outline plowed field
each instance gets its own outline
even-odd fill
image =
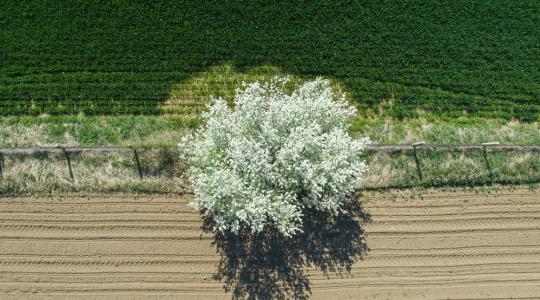
[[[225,256],[214,240],[214,234],[202,231],[200,215],[186,206],[190,198],[171,195],[135,195],[117,194],[65,195],[50,197],[0,197],[0,299],[230,299],[236,291],[238,296],[255,295],[263,298],[305,296],[315,299],[501,299],[540,299],[540,193],[520,189],[491,195],[462,192],[449,193],[431,192],[415,199],[389,199],[381,195],[370,195],[363,208],[371,215],[371,221],[364,225],[364,239],[370,250],[363,254],[343,251],[337,255],[324,253],[340,248],[336,238],[309,261],[290,259],[292,264],[287,268],[257,270],[237,275],[238,269],[265,265],[245,262],[235,265],[230,250]],[[280,288],[286,289],[289,284],[289,292],[279,293]],[[347,270],[347,261],[351,261],[351,269]],[[253,282],[259,282],[260,286],[253,287]]]

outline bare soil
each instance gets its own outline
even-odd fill
[[[339,220],[346,230],[326,225],[302,236],[313,241],[292,243],[280,241],[242,244],[245,240],[231,242],[217,239],[212,233],[201,229],[203,222],[199,214],[186,206],[190,197],[169,195],[88,194],[30,197],[4,197],[0,199],[0,299],[229,299],[233,297],[283,298],[344,299],[540,299],[540,192],[518,189],[491,195],[468,192],[430,192],[414,199],[372,193],[364,199],[365,216],[354,218],[354,223]],[[264,258],[260,251],[274,255],[271,259]],[[370,251],[365,251],[363,243],[367,243]]]

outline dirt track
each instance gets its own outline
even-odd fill
[[[79,299],[85,296],[92,299],[230,299],[232,294],[224,291],[224,283],[214,279],[221,258],[212,244],[213,236],[202,232],[200,216],[186,206],[188,199],[170,196],[88,195],[58,197],[24,197],[0,199],[0,299]],[[522,190],[491,196],[463,192],[426,194],[423,199],[389,201],[372,195],[365,207],[373,220],[366,227],[369,251],[365,259],[356,261],[349,272],[342,272],[342,277],[329,270],[328,276],[312,267],[296,273],[296,279],[304,278],[309,281],[303,290],[314,299],[445,299],[540,299],[540,193]]]

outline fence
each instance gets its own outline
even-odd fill
[[[410,159],[407,163],[414,166],[416,179],[407,181],[407,184],[389,184],[388,182],[373,186],[373,188],[410,187],[422,185],[433,186],[440,185],[444,185],[444,181],[440,184],[429,180],[425,180],[425,174],[428,168],[426,158],[423,159],[421,154],[426,153],[432,149],[457,150],[463,152],[477,152],[481,153],[483,167],[487,175],[486,181],[477,181],[479,184],[483,182],[490,184],[510,182],[519,183],[533,183],[540,182],[540,156],[535,154],[540,153],[540,145],[502,145],[495,143],[488,143],[477,145],[439,144],[414,143],[416,144],[385,145],[370,145],[366,147],[365,154],[369,156],[375,153],[405,153]],[[153,150],[148,148],[122,147],[73,147],[58,145],[54,146],[27,148],[14,148],[0,149],[0,179],[2,179],[6,171],[5,156],[14,155],[32,155],[43,153],[55,152],[61,154],[65,162],[66,173],[70,181],[74,182],[78,171],[74,169],[71,156],[76,153],[87,152],[124,152],[132,156],[134,172],[140,180],[145,180],[145,175],[141,163],[139,152],[142,151]],[[495,168],[490,158],[492,152],[503,152],[506,151],[531,153],[535,157],[531,167],[535,168],[538,167],[538,173],[536,176],[536,169],[533,170],[533,175],[528,178],[506,180],[496,180],[496,171],[500,169]],[[428,163],[433,164],[433,159],[430,158]],[[391,164],[393,160],[389,159],[387,163]],[[437,162],[442,163],[442,159]],[[464,180],[462,183],[468,184]],[[475,167],[479,166],[478,162]]]
[[[389,185],[388,184],[376,186],[375,189],[382,188],[402,188],[418,186],[470,185],[475,185],[501,183],[501,184],[510,183],[522,184],[529,183],[536,183],[540,182],[540,145],[506,145],[491,142],[493,143],[475,144],[432,144],[418,143],[402,145],[371,145],[366,148],[366,153],[407,153],[414,167],[416,180],[409,180],[409,183]],[[437,158],[434,154],[433,148],[438,151],[444,150],[449,153],[452,151],[459,151],[460,153],[473,152],[479,153],[479,160],[475,163],[464,164],[458,168],[454,168],[455,173],[454,180],[439,178],[439,180],[427,180],[424,172],[434,170],[433,163],[437,163],[441,164],[445,163],[444,158]],[[513,153],[515,157],[519,157],[515,152],[530,154],[529,161],[525,160],[521,157],[521,167],[525,166],[528,170],[518,170],[517,165],[510,160],[504,160],[497,154],[502,152]],[[477,172],[481,173],[479,168],[484,168],[488,180],[478,179],[481,174],[476,174],[478,180],[473,180],[461,178],[457,179],[463,172],[466,168],[471,166],[475,167]],[[451,177],[452,168],[447,168],[450,170],[444,174],[437,174],[441,177],[446,176]],[[504,163],[513,164],[515,168],[512,172],[512,166],[502,167]],[[498,171],[504,177],[502,176],[496,176]],[[458,165],[461,161],[453,161]],[[461,156],[458,160],[465,160]],[[369,167],[376,167],[373,163]],[[516,175],[525,175],[520,178]],[[432,164],[431,169],[427,164]],[[423,160],[421,154],[425,154]],[[526,165],[530,162],[530,166]]]

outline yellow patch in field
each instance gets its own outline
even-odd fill
[[[162,105],[163,111],[167,113],[194,114],[201,112],[213,97],[221,97],[230,102],[234,99],[235,89],[240,87],[245,83],[249,83],[257,81],[266,81],[271,79],[276,76],[286,76],[279,68],[270,66],[265,66],[245,68],[239,68],[229,64],[224,64],[212,67],[205,71],[197,73],[193,76],[184,81],[173,86],[166,101]]]

